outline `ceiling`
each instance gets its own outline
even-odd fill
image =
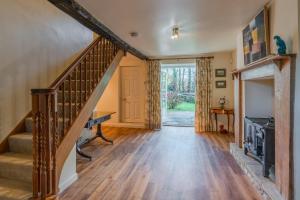
[[[97,19],[122,39],[148,57],[158,57],[194,55],[231,50],[235,48],[236,35],[240,29],[251,20],[269,0],[108,0],[78,0],[76,1],[86,9]],[[177,41],[170,38],[172,29],[176,24],[179,28],[180,37]],[[129,33],[135,30],[139,35],[135,38],[131,37]]]

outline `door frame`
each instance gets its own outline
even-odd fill
[[[161,70],[164,69],[183,68],[194,68],[196,71],[196,61],[194,59],[186,60],[182,60],[178,59],[180,60],[175,62],[173,60],[169,62],[165,62],[161,63],[161,67]],[[193,125],[173,125],[173,124],[171,125],[164,122],[163,119],[164,118],[160,118],[162,119],[162,121],[161,121],[163,126],[167,126],[182,127],[195,127],[194,122]],[[185,66],[179,67],[179,65],[194,65],[192,66]],[[195,107],[194,115],[194,119],[195,121],[195,117],[196,109]],[[194,77],[194,81],[196,81],[196,73]],[[166,111],[166,117],[168,112],[169,111]],[[166,93],[168,93],[168,89],[167,88]],[[163,117],[162,113],[161,111],[161,116]],[[161,106],[161,110],[163,109]],[[195,90],[195,94],[196,95],[196,92]],[[166,65],[164,66],[162,66],[162,65]],[[195,96],[195,98],[197,97]],[[196,102],[196,98],[195,100]]]

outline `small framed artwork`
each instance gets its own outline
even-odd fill
[[[216,88],[226,88],[226,81],[216,81],[216,82],[215,85],[216,83]]]
[[[215,77],[226,77],[226,69],[215,69]]]

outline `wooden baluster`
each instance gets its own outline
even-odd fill
[[[116,45],[112,44],[112,58],[114,58],[115,54],[115,46]]]
[[[79,89],[80,93],[80,110],[82,107],[82,89],[83,91],[82,84],[83,80],[82,75],[82,63],[79,64],[79,69],[80,73],[79,76],[80,76],[79,80],[80,80],[79,85],[80,91]],[[77,90],[76,93],[77,95]]]
[[[107,40],[105,40],[104,51],[104,65],[106,71],[107,61]]]
[[[96,52],[97,44],[93,49],[94,56],[93,71],[93,90],[95,88],[96,82],[97,77],[95,76],[97,72],[94,70],[96,70],[97,60],[97,50]]]
[[[100,55],[100,48],[101,40],[100,40],[97,45],[97,56],[98,54],[97,59],[97,71],[98,69],[97,74],[97,85],[99,83],[101,74],[101,70]]]
[[[77,100],[78,102],[77,97],[77,90],[78,90],[77,86],[78,80],[77,75],[78,71],[78,67],[80,67],[80,62],[79,64],[75,69],[75,95],[74,93],[75,99],[75,116],[77,116],[78,111]]]
[[[62,128],[62,133],[64,136],[65,130],[65,82],[63,82],[62,85],[62,125],[63,123]]]
[[[92,76],[92,80],[93,78],[92,83],[93,83],[92,86],[92,92],[94,90],[95,84],[96,83],[95,78],[95,66],[96,62],[95,61],[96,55],[95,46],[92,51],[93,53],[93,58],[92,56],[93,62],[92,69],[93,67]]]
[[[115,44],[113,44],[113,57],[115,57]]]
[[[93,59],[93,48],[90,52],[90,54],[89,61],[90,59],[89,68],[89,80],[90,78],[89,84],[90,82],[89,87],[89,92],[91,95],[92,91],[92,73]]]
[[[101,68],[100,66],[101,70],[101,80],[104,74],[104,45],[105,39],[103,38],[101,42],[101,46],[100,51],[101,49]]]
[[[118,49],[117,45],[114,45],[115,49],[114,50],[114,55],[115,57],[118,51]]]
[[[103,71],[104,73],[104,69],[106,65],[105,60],[105,53],[106,39],[104,39],[102,49],[102,58],[103,64],[102,62]]]
[[[107,52],[108,54],[108,64],[106,65],[109,65],[111,57],[110,59],[110,42],[108,42]]]
[[[106,52],[106,70],[109,64],[109,58],[110,60],[109,55],[109,41],[107,41]]]
[[[58,108],[57,101],[58,103],[57,89],[55,92],[53,89],[53,93],[51,96],[51,114],[52,122],[50,130],[51,130],[50,134],[52,142],[51,157],[50,156],[51,160],[50,170],[51,170],[50,174],[51,180],[50,185],[49,185],[52,189],[50,194],[56,194],[58,193],[56,185],[57,181],[56,180],[56,158],[55,160],[56,154],[56,149],[58,148],[61,138],[59,138],[59,135],[57,131],[58,129],[58,113],[57,106]]]
[[[108,62],[110,65],[112,55],[111,54],[111,42],[109,42],[109,46],[108,49],[109,57],[108,55],[109,59],[108,57]]]
[[[71,76],[70,74],[68,78],[69,80],[69,126],[71,126],[72,122],[72,86],[73,88],[72,83]],[[76,85],[76,80],[75,83]]]
[[[88,87],[87,80],[88,82],[87,78],[88,80],[87,67],[87,60],[85,57],[85,100],[86,102],[88,95],[87,97],[88,93],[87,95],[88,89]]]
[[[111,63],[113,55],[112,52],[113,52],[112,49],[112,43],[110,41],[110,46],[109,50],[110,56],[110,62],[108,63]]]

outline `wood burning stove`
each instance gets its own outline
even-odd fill
[[[274,118],[253,118],[245,117],[244,138],[245,138],[244,145],[244,152],[246,155],[249,153],[257,159],[263,166],[263,176],[269,177],[271,169],[275,168],[275,133]]]

